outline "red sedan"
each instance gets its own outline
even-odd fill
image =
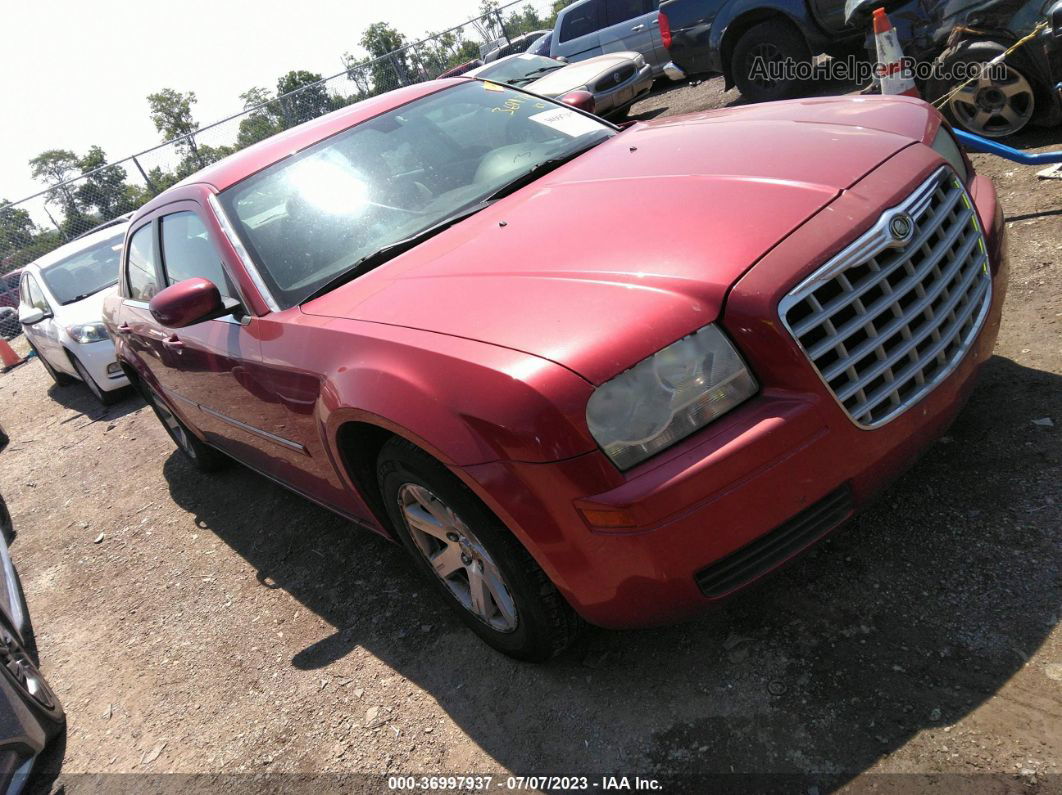
[[[1002,215],[991,182],[975,174],[935,109],[907,98],[847,97],[750,106],[618,127],[509,87],[461,78],[421,84],[364,101],[241,151],[170,188],[137,213],[127,234],[120,285],[105,311],[123,368],[145,394],[180,449],[204,471],[231,457],[360,524],[400,541],[465,622],[489,644],[517,658],[543,659],[565,647],[584,620],[613,628],[680,620],[737,591],[817,541],[866,503],[948,427],[967,397],[996,337],[1006,280]]]

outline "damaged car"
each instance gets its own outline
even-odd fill
[[[814,544],[872,500],[955,420],[993,348],[1007,285],[1003,218],[992,182],[976,174],[938,112],[920,100],[891,97],[822,98],[733,108],[616,126],[586,113],[496,82],[457,78],[423,83],[373,97],[240,151],[190,176],[136,211],[124,243],[118,291],[103,309],[124,372],[145,396],[188,463],[207,473],[233,458],[358,524],[399,542],[442,600],[488,645],[522,660],[543,660],[567,647],[586,621],[609,628],[645,626],[689,618],[739,592]]]

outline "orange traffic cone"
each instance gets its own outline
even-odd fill
[[[905,61],[896,33],[889,20],[884,8],[876,8],[873,13],[873,28],[875,40],[877,59],[880,71],[878,75],[883,95],[902,95],[920,98],[920,94],[914,82],[910,67]]]
[[[20,364],[24,361],[13,349],[7,341],[0,337],[0,360],[2,360],[4,371]]]

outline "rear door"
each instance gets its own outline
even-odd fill
[[[551,51],[553,57],[562,56],[571,61],[581,60],[601,54],[600,33],[606,25],[605,0],[585,0],[563,10],[558,20]]]
[[[664,51],[659,33],[657,5],[656,0],[604,0],[605,5],[606,23],[600,34],[600,45],[603,52],[634,51],[643,55],[648,63],[656,70],[662,68]]]

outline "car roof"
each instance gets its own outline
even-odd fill
[[[63,259],[116,236],[123,237],[129,222],[121,222],[117,224],[109,224],[104,228],[91,231],[61,246],[42,256],[25,266],[23,270],[41,270]]]
[[[468,77],[455,77],[421,83],[398,89],[367,99],[296,126],[228,156],[192,174],[145,205],[137,213],[137,218],[172,200],[169,193],[179,187],[203,182],[220,192],[253,174],[310,146],[366,120],[387,112],[419,98],[468,81]]]

